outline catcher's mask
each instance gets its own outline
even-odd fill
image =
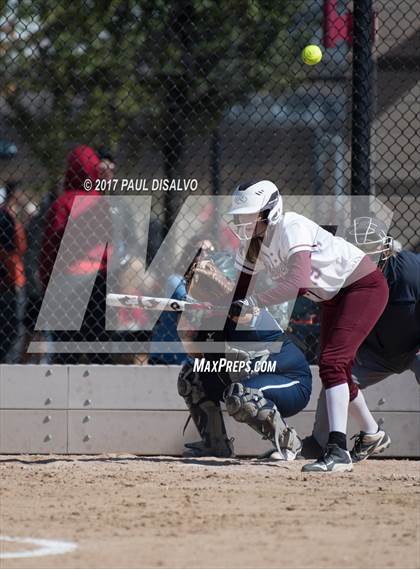
[[[393,254],[393,238],[387,234],[387,228],[384,222],[376,218],[366,216],[355,218],[351,227],[346,230],[346,238],[362,250],[363,252],[371,257],[381,270],[383,269],[387,261]]]

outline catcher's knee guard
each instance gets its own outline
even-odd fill
[[[191,403],[198,403],[206,395],[204,389],[203,385],[199,377],[199,373],[194,371],[192,365],[188,362],[184,362],[179,373],[177,385],[179,394],[185,399],[188,405]]]
[[[228,439],[224,422],[220,406],[220,403],[208,399],[203,385],[198,372],[194,372],[192,365],[187,362],[182,367],[178,379],[178,392],[184,399],[189,410],[192,419],[201,437],[201,441],[194,443],[189,443],[185,445],[189,450],[185,453],[189,456],[209,456],[230,457],[234,455],[232,441]]]
[[[289,450],[295,455],[300,449],[300,440],[295,430],[289,427],[282,418],[276,406],[272,401],[265,398],[263,392],[257,388],[246,387],[240,383],[233,383],[230,387],[225,390],[224,399],[228,413],[237,421],[246,423],[259,433],[265,438],[271,440],[281,455],[285,455],[283,451]]]

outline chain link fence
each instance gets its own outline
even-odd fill
[[[121,308],[105,314],[105,290],[164,297],[166,290],[182,296],[182,278],[168,281],[163,267],[173,259],[180,263],[188,247],[202,246],[233,255],[239,245],[213,201],[197,201],[185,212],[187,196],[229,196],[238,183],[253,179],[272,179],[289,199],[290,208],[299,207],[301,196],[328,196],[338,212],[343,196],[371,194],[394,212],[390,232],[400,248],[419,252],[420,237],[419,174],[420,151],[420,0],[403,1],[347,2],[340,0],[243,0],[226,4],[210,0],[140,0],[102,1],[8,0],[0,8],[1,66],[0,121],[0,362],[178,363],[183,354],[110,353],[109,344],[176,339],[176,314],[164,313],[152,328],[149,311]],[[275,316],[305,350],[309,362],[316,363],[319,329],[317,305],[299,299],[289,322],[290,306],[273,307]],[[57,324],[36,325],[44,295],[53,271],[66,273],[69,291],[58,283],[54,290]],[[299,54],[307,44],[321,45],[324,55],[320,65],[304,66]],[[171,238],[156,264],[152,262],[172,227]],[[64,245],[63,236],[72,221],[72,241]],[[362,26],[358,50],[351,36]],[[71,319],[68,329],[61,324],[59,313]],[[59,250],[66,260],[64,267],[55,261]],[[58,353],[67,342],[77,348]],[[361,72],[357,75],[357,57],[363,57]],[[112,196],[105,208],[103,195]],[[94,188],[82,187],[88,178]]]

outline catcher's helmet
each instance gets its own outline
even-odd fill
[[[374,258],[380,268],[384,266],[386,262],[393,253],[393,239],[387,233],[387,226],[382,220],[371,217],[358,217],[353,220],[352,226],[346,230],[346,238],[357,246],[364,252]]]
[[[247,233],[244,226],[249,226],[250,223],[240,224],[237,216],[249,214],[257,214],[261,213],[261,218],[271,223],[277,223],[281,218],[283,211],[283,205],[281,196],[277,187],[273,182],[266,180],[255,182],[250,182],[241,184],[236,188],[232,197],[232,204],[228,214],[233,216],[233,224],[237,230],[235,232],[239,238],[247,240],[251,238]]]

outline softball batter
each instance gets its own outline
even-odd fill
[[[388,299],[388,286],[382,273],[360,249],[341,238],[334,236],[309,219],[296,213],[283,211],[282,199],[277,187],[272,182],[264,180],[239,185],[234,193],[229,214],[233,216],[234,231],[242,241],[236,262],[241,274],[230,313],[233,318],[255,306],[268,306],[294,299],[301,294],[322,305],[319,367],[321,379],[326,391],[326,399],[329,421],[329,439],[325,452],[319,460],[302,468],[307,472],[352,471],[352,460],[346,445],[347,418],[349,409],[358,421],[362,432],[369,435],[369,445],[372,452],[389,446],[390,438],[378,425],[368,409],[363,396],[352,379],[351,370],[357,350],[372,329],[384,310]],[[272,289],[253,294],[252,276],[261,271],[268,271],[276,282]]]

